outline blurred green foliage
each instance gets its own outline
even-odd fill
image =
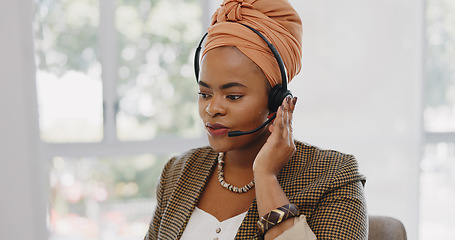
[[[198,128],[199,120],[196,103],[197,91],[192,64],[195,47],[202,33],[200,20],[201,8],[198,0],[177,1],[179,0],[167,1],[120,0],[116,13],[116,27],[119,34],[119,53],[118,91],[120,102],[120,113],[123,118],[118,118],[119,128],[119,137],[123,140],[129,140],[137,138],[126,126],[122,132],[122,119],[134,119],[137,131],[151,131],[143,137],[148,138],[163,135],[193,135]]]
[[[58,1],[52,0],[36,0],[35,9],[35,49],[38,68],[59,76],[70,70],[74,70],[86,73],[90,66],[97,62],[96,52],[98,51],[97,35],[99,22],[98,0],[62,0]]]
[[[426,103],[428,107],[437,107],[445,105],[451,105],[455,106],[455,1],[451,0],[428,0],[426,10],[426,41],[427,45],[426,52],[426,81],[425,85]]]

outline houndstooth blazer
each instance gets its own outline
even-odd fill
[[[279,182],[290,201],[300,208],[300,213],[306,215],[308,224],[318,239],[366,239],[368,231],[367,213],[363,189],[365,177],[358,172],[358,164],[353,156],[330,150],[324,150],[295,140],[296,152],[289,162],[281,171],[278,177]],[[181,156],[172,158],[163,169],[157,189],[157,206],[147,234],[144,239],[149,240],[156,239],[171,240],[180,238],[203,190],[205,185],[216,165],[217,153],[209,147],[205,147],[191,150]],[[259,219],[256,201],[253,201],[238,231],[235,239],[260,239],[256,227],[256,223]]]

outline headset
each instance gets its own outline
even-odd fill
[[[248,28],[254,32],[262,38],[267,44],[269,48],[273,54],[279,66],[281,75],[282,83],[274,86],[271,91],[269,98],[268,107],[271,112],[274,112],[274,115],[256,129],[249,131],[232,131],[228,132],[228,137],[240,136],[253,133],[259,130],[268,124],[275,119],[278,108],[282,103],[284,99],[288,96],[292,97],[292,93],[287,87],[287,75],[285,66],[282,59],[280,55],[274,46],[266,39],[264,35],[257,30],[245,24],[238,23]],[[199,65],[200,57],[200,53],[202,46],[204,40],[209,33],[205,33],[200,41],[195,53],[194,66],[196,78],[196,82],[198,82],[200,66]]]

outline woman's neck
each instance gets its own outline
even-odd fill
[[[230,166],[235,168],[252,169],[253,164],[256,157],[258,153],[266,142],[270,134],[267,130],[264,134],[255,141],[248,145],[238,149],[233,150],[226,152],[224,157],[225,163],[229,164]]]

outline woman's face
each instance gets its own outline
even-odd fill
[[[261,69],[253,62],[235,47],[218,47],[207,52],[202,61],[201,70],[199,78],[199,97],[198,103],[200,116],[203,121],[210,144],[215,151],[222,152],[251,147],[260,144],[262,147],[270,133],[266,127],[253,134],[235,137],[228,137],[228,132],[237,130],[244,131],[253,130],[262,124],[267,118],[269,114],[268,105],[268,98],[269,86],[266,78]]]

